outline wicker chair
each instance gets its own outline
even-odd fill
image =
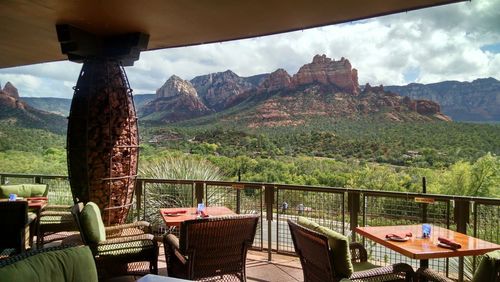
[[[32,213],[28,213],[28,203],[25,201],[0,201],[0,217],[2,220],[1,226],[3,230],[0,233],[0,257],[6,257],[13,254],[24,252],[29,245],[30,241],[30,225],[37,217]]]
[[[248,248],[253,244],[259,217],[256,215],[237,215],[231,216],[189,220],[181,223],[180,232],[180,240],[172,234],[168,234],[164,236],[164,245],[169,277],[170,276],[192,280],[231,280],[246,281],[246,257]]]
[[[339,254],[333,253],[329,245],[328,238],[324,235],[304,227],[289,219],[288,222],[295,250],[300,258],[305,282],[341,281],[412,281],[414,274],[412,267],[404,263],[400,263],[389,266],[381,267],[377,267],[367,262],[367,252],[361,243],[351,243],[349,247],[351,255],[351,261],[354,271],[350,277],[343,277],[334,271],[334,260],[338,258]]]
[[[54,241],[61,240],[65,238],[73,233],[78,230],[71,212],[71,206],[67,205],[47,205],[40,213],[38,218],[37,223],[36,229],[37,239],[36,243],[38,248],[42,248],[44,244]]]
[[[154,237],[151,233],[151,227],[149,223],[142,221],[109,227],[104,227],[99,208],[93,203],[89,202],[85,206],[81,203],[73,205],[72,212],[80,232],[82,242],[90,247],[95,259],[100,280],[101,279],[123,275],[144,275],[149,273],[158,274],[158,245]],[[93,214],[90,221],[85,210],[90,210]],[[104,232],[98,236],[94,232]],[[94,230],[96,228],[100,229],[98,231]]]
[[[474,282],[500,282],[500,250],[490,252],[484,255],[471,281]],[[416,274],[419,280],[424,281],[449,282],[454,282],[454,280],[449,279],[445,277],[433,270],[429,268],[419,268]]]

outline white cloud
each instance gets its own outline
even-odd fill
[[[390,85],[414,82],[427,83],[449,80],[470,81],[477,78],[490,76],[500,78],[500,53],[481,49],[487,45],[500,44],[500,0],[478,0],[415,11],[355,22],[257,38],[196,46],[144,52],[134,66],[126,68],[131,86],[135,93],[154,93],[171,75],[175,74],[185,79],[191,79],[196,76],[230,69],[242,76],[248,76],[271,72],[282,67],[291,74],[295,74],[302,65],[310,62],[315,54],[324,54],[337,60],[341,57],[347,57],[358,71],[360,85],[365,83]],[[81,65],[69,62],[52,63],[5,69],[0,70],[0,83],[10,81],[19,89],[21,96],[42,96],[71,97],[73,91],[71,87],[76,83]]]

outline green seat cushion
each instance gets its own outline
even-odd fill
[[[98,243],[106,240],[106,236],[105,229],[102,219],[100,209],[96,204],[92,202],[88,202],[81,211],[80,216],[80,220],[85,238],[91,243]]]
[[[30,256],[7,265],[0,267],[0,281],[27,281],[50,282],[62,282],[66,281],[81,282],[87,281],[94,282],[98,282],[97,272],[93,256],[88,246],[80,246],[45,252]]]
[[[0,185],[0,197],[4,198],[8,198],[10,194],[15,194],[19,197],[38,197],[47,195],[47,184],[19,184],[17,185]]]
[[[297,222],[300,225],[325,235],[328,239],[329,246],[333,254],[333,263],[332,267],[335,272],[336,276],[347,278],[351,276],[354,270],[351,260],[351,256],[349,248],[349,243],[347,237],[328,228],[318,225],[318,224],[303,217],[299,217]]]
[[[152,240],[145,239],[143,240],[138,240],[126,242],[111,244],[98,245],[97,252],[100,256],[105,255],[113,255],[115,256],[127,254],[138,254],[145,251],[150,250],[155,247]]]
[[[354,272],[356,272],[368,270],[380,267],[369,262],[355,262],[357,263],[353,263],[353,268]]]
[[[497,275],[500,271],[500,250],[490,252],[484,255],[484,256],[480,263],[478,268],[475,273],[473,277],[472,282],[490,281],[496,281]]]

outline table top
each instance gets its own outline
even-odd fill
[[[28,207],[31,208],[39,210],[40,209],[44,208],[48,203],[48,201],[46,197],[33,197],[29,198],[17,198],[16,202],[17,201],[27,201],[28,203]],[[0,199],[0,201],[4,201],[6,202],[10,200],[8,199]]]
[[[159,210],[164,221],[167,226],[173,226],[178,227],[183,222],[187,220],[197,219],[196,208],[163,208]],[[232,215],[236,214],[233,211],[226,207],[206,207],[204,212],[210,216],[215,216]],[[167,213],[177,213],[175,214],[165,214]],[[186,211],[183,214],[182,211]]]
[[[424,259],[479,255],[495,250],[500,249],[500,245],[489,242],[470,236],[444,228],[437,226],[431,225],[432,229],[430,238],[422,238],[422,225],[406,225],[402,226],[388,226],[366,227],[358,227],[354,230],[361,235],[393,250],[413,259]],[[459,243],[462,247],[456,250],[447,249],[437,246],[438,242],[438,237],[444,237]],[[405,233],[410,231],[413,235],[410,239],[404,242],[392,241],[385,238],[386,234],[397,233]]]

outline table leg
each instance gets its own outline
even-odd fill
[[[420,268],[428,268],[429,266],[429,260],[427,259],[423,259],[421,260],[420,261]],[[422,282],[427,282],[427,279],[426,279],[422,277],[420,277],[419,281]]]
[[[421,260],[420,261],[420,268],[428,268],[429,266],[429,260],[427,259],[423,259]]]

